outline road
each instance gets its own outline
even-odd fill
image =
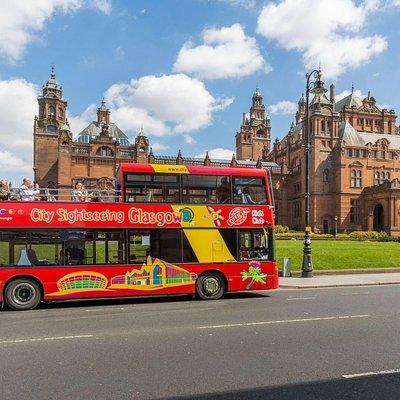
[[[26,312],[0,312],[0,400],[29,399],[85,399],[161,399],[165,400],[242,399],[400,399],[400,285],[345,288],[300,290],[283,290],[268,292],[232,294],[219,301],[192,301],[187,298],[147,299],[70,303],[44,306],[37,310]]]

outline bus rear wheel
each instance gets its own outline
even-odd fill
[[[215,300],[220,299],[223,295],[225,291],[225,283],[223,278],[220,273],[212,272],[206,272],[197,279],[196,284],[196,292],[199,297],[204,300]]]
[[[4,295],[6,304],[13,310],[32,310],[38,306],[42,299],[41,289],[39,284],[33,280],[28,278],[20,278],[12,281],[7,285],[5,291]]]

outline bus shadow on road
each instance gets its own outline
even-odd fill
[[[359,400],[396,400],[400,399],[400,374],[391,374],[361,377],[350,379],[341,378],[333,380],[271,387],[266,387],[243,390],[185,396],[159,398],[158,400],[271,400]]]
[[[195,303],[204,304],[208,302],[193,298],[195,295],[169,295],[167,296],[157,296],[141,297],[121,298],[90,300],[69,300],[61,302],[55,302],[43,303],[40,308],[43,309],[68,308],[92,307],[121,306],[125,305],[148,304],[154,304],[187,302],[189,301]],[[219,301],[241,299],[267,298],[271,296],[258,292],[235,292],[225,294]]]

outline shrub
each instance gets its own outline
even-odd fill
[[[275,229],[276,234],[280,234],[289,232],[289,227],[285,225],[277,225],[276,224]]]
[[[378,232],[377,235],[376,240],[379,242],[386,242],[391,241],[392,238],[385,232],[381,231],[383,232]]]
[[[349,234],[349,236],[350,238],[360,240],[374,240],[378,239],[379,235],[379,233],[375,231],[354,231]]]

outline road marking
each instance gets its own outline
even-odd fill
[[[354,378],[368,376],[383,375],[396,373],[400,373],[400,369],[394,369],[390,370],[386,370],[369,372],[367,372],[354,374],[342,375],[342,377],[349,379]]]
[[[303,300],[309,300],[316,299],[316,296],[312,297],[297,297],[287,298],[288,301]]]
[[[321,317],[312,318],[298,319],[285,320],[267,321],[253,322],[233,324],[217,325],[204,326],[200,326],[196,329],[210,329],[223,328],[236,327],[249,326],[262,325],[279,324],[290,323],[311,322],[315,321],[334,320],[348,319],[361,318],[366,318],[370,315],[350,315],[348,316],[343,316]]]
[[[52,337],[36,338],[24,339],[12,340],[4,341],[0,341],[0,344],[12,344],[30,342],[48,341],[61,340],[75,339],[86,338],[91,338],[94,336],[92,335],[77,335],[73,336],[68,336]]]

